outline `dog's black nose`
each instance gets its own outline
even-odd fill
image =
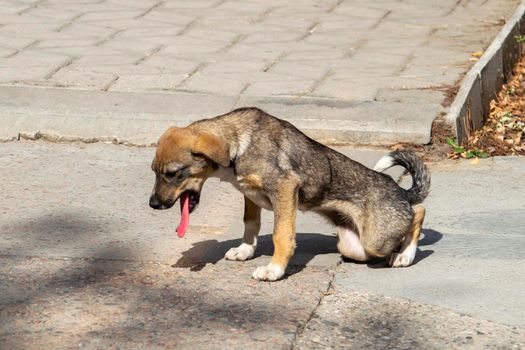
[[[162,204],[156,196],[151,196],[150,199],[149,204],[151,208],[156,209],[162,209],[163,205]]]

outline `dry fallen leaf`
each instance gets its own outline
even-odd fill
[[[472,165],[476,165],[479,164],[480,161],[478,157],[473,158],[469,163]]]
[[[479,58],[483,55],[483,52],[481,51],[476,51],[478,52],[473,52],[471,55],[472,57]]]
[[[396,144],[390,147],[390,148],[392,151],[396,151],[403,150],[405,148],[403,144],[399,143],[397,144]]]
[[[517,154],[525,155],[525,55],[514,69],[515,74],[507,83],[503,85],[497,97],[491,101],[489,115],[483,128],[472,133],[464,146],[466,150],[478,149],[487,151],[491,156]],[[482,56],[483,52],[479,51],[471,54],[471,59],[474,60]]]

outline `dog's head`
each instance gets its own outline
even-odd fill
[[[200,192],[205,181],[219,166],[228,167],[230,163],[229,148],[226,142],[217,136],[207,131],[201,131],[194,127],[190,126],[185,128],[170,127],[159,139],[155,157],[152,164],[152,169],[157,176],[150,200],[150,206],[155,209],[166,209],[172,207],[177,200],[183,193],[188,192],[190,200],[190,212],[194,210],[199,202]]]

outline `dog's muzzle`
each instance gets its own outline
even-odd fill
[[[158,197],[156,195],[152,195],[150,198],[149,202],[149,206],[154,209],[162,210],[164,209],[168,209],[172,207],[178,199],[174,201],[168,203],[164,203],[160,201]],[[187,191],[189,195],[190,202],[189,203],[189,207],[190,213],[194,211],[198,205],[200,200],[200,193],[193,191],[189,190],[191,191]]]
[[[162,203],[157,196],[153,195],[150,198],[149,203],[150,207],[154,209],[160,209],[158,210],[168,209],[172,207],[175,202],[166,204],[167,203]]]

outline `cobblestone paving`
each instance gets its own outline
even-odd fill
[[[194,0],[145,0],[135,1],[113,0],[0,0],[0,84],[11,85],[65,87],[109,91],[177,91],[236,96],[281,96],[297,98],[304,96],[350,101],[374,100],[381,89],[440,88],[453,84],[468,67],[470,54],[486,47],[505,19],[510,16],[518,0],[445,0],[431,3],[423,0],[386,1],[304,0],[288,3],[275,0],[262,1]]]

